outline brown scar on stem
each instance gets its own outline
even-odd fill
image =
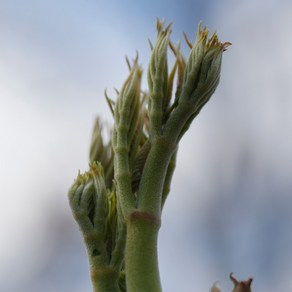
[[[136,221],[140,219],[144,221],[148,221],[150,223],[154,223],[156,225],[160,226],[161,222],[161,220],[156,216],[152,214],[147,212],[138,211],[134,211],[130,214],[129,219],[132,222]]]

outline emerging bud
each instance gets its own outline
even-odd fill
[[[105,154],[104,155],[105,146],[103,141],[102,132],[102,128],[99,117],[97,118],[95,122],[91,140],[89,157],[90,163],[93,163],[95,161],[100,161],[101,163],[101,159]]]
[[[150,62],[148,69],[148,83],[150,92],[154,91],[156,85],[159,89],[164,91],[164,94],[167,87],[168,72],[167,63],[167,48],[169,43],[169,39],[171,30],[170,29],[170,25],[165,29],[163,29],[163,23],[158,20],[157,25],[158,34],[155,46],[152,51]],[[159,80],[159,86],[156,84]]]
[[[184,80],[184,85],[182,93],[182,98],[187,99],[191,99],[194,103],[196,107],[196,112],[202,108],[202,107],[209,99],[214,92],[219,82],[220,75],[222,54],[231,43],[228,42],[224,43],[220,42],[216,33],[215,33],[208,39],[209,30],[206,27],[202,29],[200,22],[198,33],[194,44],[192,48],[188,62],[185,69]]]
[[[113,179],[113,152],[110,140],[108,143],[105,143],[102,133],[102,126],[99,118],[97,118],[95,124],[93,132],[91,141],[89,158],[91,163],[99,161],[103,167],[105,171],[105,180],[107,188],[111,188]]]
[[[153,49],[148,70],[149,100],[148,108],[150,121],[150,127],[154,135],[160,133],[162,126],[163,115],[169,103],[170,99],[168,92],[170,93],[168,87],[168,74],[167,53],[167,49],[169,44],[169,40],[171,31],[171,24],[163,30],[163,22],[158,21],[157,24],[158,35],[157,38],[156,43]],[[172,88],[172,82],[170,79],[171,86]],[[173,76],[175,72],[174,70]]]
[[[104,226],[107,210],[107,192],[105,184],[104,177],[103,169],[100,163],[91,163],[89,171],[82,174],[78,174],[77,178],[70,189],[68,194],[69,200],[73,215],[75,219],[79,225],[82,232],[84,234],[90,233],[92,230],[97,229],[100,236],[104,236]]]
[[[184,73],[182,87],[173,105],[173,117],[172,122],[182,121],[180,127],[170,124],[171,126],[167,130],[171,136],[173,133],[178,142],[189,127],[193,120],[199,113],[202,108],[208,101],[214,92],[219,83],[221,66],[222,54],[231,43],[227,42],[223,43],[220,42],[216,33],[215,33],[208,39],[208,32],[207,28],[201,28],[201,24],[199,24],[199,28],[194,45],[192,45],[187,39],[187,43],[192,47],[188,61],[184,69]]]
[[[138,64],[138,59],[137,57],[131,69],[131,71],[120,92],[115,107],[114,120],[115,118],[115,124],[113,136],[113,147],[123,147],[127,148],[129,153],[129,151],[134,139],[135,139],[137,134],[137,130],[141,128],[140,126],[141,122],[140,118],[142,109],[141,102],[141,81],[142,71]]]
[[[97,259],[99,263],[105,266],[109,264],[109,260],[113,257],[114,250],[116,243],[116,236],[120,237],[124,235],[119,231],[117,231],[117,207],[116,194],[114,190],[110,191],[106,189],[104,178],[104,171],[100,163],[95,163],[90,164],[90,169],[83,174],[79,174],[69,192],[68,196],[73,215],[83,234],[88,254],[91,262]]]

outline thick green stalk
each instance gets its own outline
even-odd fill
[[[169,163],[172,156],[176,148],[176,144],[170,139],[166,139],[163,137],[159,137],[152,142],[152,146],[146,162],[140,184],[138,195],[138,209],[143,212],[151,214],[155,216],[160,216],[161,210],[162,198],[162,194],[166,175]]]
[[[173,112],[167,122],[165,126],[164,133],[165,136],[170,139],[172,138],[176,143],[178,143],[181,136],[181,134],[186,123],[192,115],[194,111],[194,105],[192,101],[190,100],[182,100],[177,107]]]
[[[158,264],[157,245],[158,234],[160,226],[161,214],[162,196],[164,185],[166,175],[170,160],[176,148],[172,142],[167,140],[160,136],[152,142],[152,146],[146,162],[141,180],[138,196],[137,208],[130,215],[127,221],[127,231],[126,252],[125,256],[126,264],[126,276],[127,288],[129,292],[143,291],[160,292],[161,288]]]
[[[148,214],[148,213],[137,211],[132,212],[127,223],[127,227],[126,260],[126,274],[127,292],[162,292],[159,275],[157,249],[157,241],[160,224],[160,218]]]

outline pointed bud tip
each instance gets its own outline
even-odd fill
[[[225,42],[222,44],[223,50],[224,51],[226,51],[228,47],[232,45],[232,43],[230,42]]]
[[[196,41],[203,43],[203,45],[206,45],[206,49],[209,50],[218,49],[221,51],[226,51],[227,48],[232,45],[231,42],[227,42],[221,43],[219,39],[218,34],[215,32],[213,33],[211,37],[208,38],[209,34],[209,31],[207,27],[202,27],[202,21],[200,21],[198,27],[198,32]]]
[[[102,176],[103,178],[104,174],[104,171],[102,166],[100,162],[92,162],[94,163],[89,163],[89,165],[90,171],[87,172],[89,176],[95,176],[93,175]]]

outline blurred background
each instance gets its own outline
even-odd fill
[[[217,31],[221,40],[234,43],[224,54],[221,82],[214,96],[203,110],[181,142],[171,193],[165,206],[159,241],[159,261],[164,292],[208,291],[215,280],[220,280],[223,292],[232,291],[232,284],[227,277],[232,270],[239,279],[254,277],[253,288],[257,292],[292,291],[292,211],[292,35],[292,2],[288,0],[253,1],[210,0],[128,1],[69,0],[19,1],[0,0],[0,9],[0,247],[0,292],[69,292],[91,291],[86,253],[77,226],[73,220],[67,201],[67,191],[79,171],[87,170],[89,144],[95,116],[100,115],[109,126],[113,121],[104,99],[104,89],[114,98],[114,87],[120,88],[128,72],[124,56],[134,57],[137,49],[145,72],[150,54],[147,37],[154,41],[156,36],[155,21],[156,17],[174,21],[172,39],[175,43],[181,40],[183,30],[193,42],[200,19],[212,31]],[[183,51],[188,55],[189,49],[183,44]],[[143,87],[148,86],[144,73]]]

